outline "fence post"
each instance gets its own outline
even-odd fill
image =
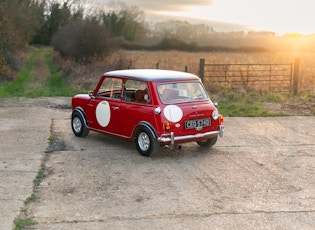
[[[294,95],[297,95],[298,91],[299,83],[299,74],[300,64],[300,60],[299,58],[295,58],[294,65],[293,81],[293,86],[292,84],[293,90]]]
[[[185,68],[185,72],[188,72],[188,68],[186,64]]]
[[[202,82],[204,83],[204,73],[205,59],[200,59],[199,72],[199,76]]]
[[[156,69],[159,69],[159,63],[156,63]]]

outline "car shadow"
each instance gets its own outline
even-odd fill
[[[134,141],[127,140],[114,137],[95,132],[91,132],[87,137],[89,144],[96,146],[104,146],[104,152],[111,152],[115,151],[116,154],[120,154],[125,156],[128,155],[131,157],[153,159],[153,160],[166,159],[176,159],[185,158],[204,157],[210,155],[219,154],[223,154],[215,146],[211,148],[204,148],[200,147],[197,143],[191,142],[193,143],[188,143],[172,148],[167,147],[163,146],[160,147],[160,151],[151,157],[145,157],[139,154],[136,148]]]

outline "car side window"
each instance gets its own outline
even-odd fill
[[[148,86],[146,82],[135,80],[127,80],[125,83],[123,96],[123,100],[126,101],[134,102],[138,103],[142,103],[146,104],[150,103],[150,96]]]
[[[98,96],[114,99],[120,99],[122,91],[122,80],[117,78],[108,77],[104,79],[97,93]]]

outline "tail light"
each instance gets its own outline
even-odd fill
[[[224,121],[224,117],[225,116],[221,115],[219,117],[219,125],[223,125]]]
[[[169,132],[170,130],[170,124],[167,120],[165,123],[164,121],[164,128],[166,132]]]

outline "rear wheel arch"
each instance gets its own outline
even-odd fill
[[[133,131],[133,135],[132,135],[135,140],[136,135],[138,131],[141,127],[145,127],[148,128],[154,137],[154,138],[158,138],[158,135],[156,131],[153,126],[150,123],[143,121],[141,122],[140,122],[134,127]]]
[[[145,122],[140,122],[135,128],[133,134],[133,136],[138,152],[143,156],[149,157],[152,156],[158,152],[160,148],[160,146],[157,140],[157,134],[155,130],[149,123]]]

